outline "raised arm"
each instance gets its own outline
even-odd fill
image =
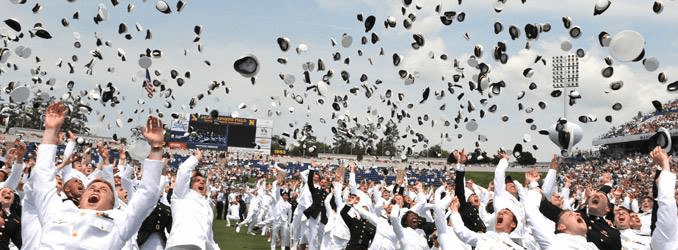
[[[436,204],[434,208],[434,221],[436,228],[438,232],[439,238],[446,234],[447,232],[447,220],[445,216],[444,209],[450,206],[450,204],[452,200],[451,196],[446,196],[446,197],[440,200],[440,202],[436,203]],[[446,249],[444,246],[440,248],[442,249]]]
[[[335,203],[337,207],[343,207],[344,203],[341,192],[343,188],[342,186],[343,186],[341,182],[336,181],[334,182],[333,183],[333,195]]]
[[[393,225],[393,230],[396,235],[396,237],[402,241],[404,236],[402,224],[401,226],[400,221],[400,215],[399,217],[401,204],[394,204],[392,208],[390,216],[390,220],[392,227]]]
[[[172,198],[177,198],[181,199],[187,194],[190,189],[190,181],[192,173],[194,169],[202,159],[202,151],[196,149],[195,153],[179,166],[176,179],[175,186],[173,190]]]
[[[452,211],[451,218],[452,216],[453,229],[456,234],[461,241],[471,246],[476,246],[479,240],[482,236],[482,234],[473,231],[467,228],[464,224],[460,214],[458,210],[459,208],[459,203],[458,198],[455,197],[452,201],[451,209]]]
[[[56,190],[56,184],[54,162],[56,154],[58,139],[58,134],[69,110],[61,103],[57,102],[49,105],[45,115],[44,125],[45,129],[43,135],[42,142],[38,148],[36,159],[36,166],[34,167],[31,179],[33,179],[33,194],[35,205],[38,211],[38,216],[41,222],[48,221],[53,213],[63,204]]]
[[[550,199],[551,195],[555,188],[556,184],[557,172],[559,168],[558,156],[554,154],[551,161],[550,165],[550,169],[549,169],[545,178],[544,179],[543,186],[544,196],[548,199]]]
[[[124,243],[132,237],[138,230],[144,220],[152,211],[158,199],[160,192],[159,182],[163,166],[162,161],[163,150],[162,146],[163,142],[163,125],[159,118],[150,115],[146,125],[142,130],[144,136],[151,147],[151,151],[143,163],[143,175],[140,186],[133,198],[129,202],[123,212],[123,216],[120,220],[116,220],[116,238],[113,242],[111,249],[121,249]]]
[[[554,241],[555,237],[554,229],[550,227],[548,222],[546,218],[539,213],[539,208],[542,198],[542,196],[538,189],[532,189],[527,192],[527,198],[524,203],[527,220],[528,225],[532,228],[532,231],[537,242],[542,249],[548,249]]]
[[[495,169],[494,176],[495,193],[495,197],[506,195],[510,195],[506,190],[505,179],[506,173],[505,173],[508,166],[508,161],[509,157],[508,156],[504,151],[499,154],[500,160]]]
[[[349,162],[348,164],[350,168],[349,179],[350,194],[351,193],[355,193],[357,192],[357,188],[356,175],[355,173],[356,167],[354,162]]]
[[[671,172],[669,163],[670,157],[661,148],[657,147],[650,153],[655,162],[661,166],[662,170],[657,181],[657,187],[658,195],[656,200],[658,204],[657,213],[656,227],[653,233],[653,242],[671,242],[675,240],[673,237],[677,234],[678,226],[676,215],[678,213],[678,209],[676,205],[675,193],[676,175]]]
[[[11,149],[8,155],[6,164],[12,167],[10,174],[6,181],[2,183],[0,183],[0,187],[8,187],[13,190],[17,190],[17,187],[25,164],[20,161],[21,160],[26,150],[26,146],[22,142],[18,142],[15,148]]]
[[[64,158],[66,158],[70,156],[75,152],[75,148],[76,144],[77,136],[74,132],[70,131],[67,131],[66,135],[67,137],[67,143],[64,152]]]
[[[505,173],[508,166],[508,162],[509,156],[504,151],[499,153],[500,160],[495,170],[494,177],[495,193],[495,197],[494,208],[497,212],[499,209],[497,200],[506,199],[511,195],[506,189],[505,179],[506,173]]]

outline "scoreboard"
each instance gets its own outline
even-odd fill
[[[262,145],[261,141],[266,141],[266,137],[258,137],[262,131],[270,131],[269,121],[264,121],[262,125],[268,125],[265,127],[258,127],[257,119],[235,117],[223,116],[213,117],[206,114],[182,114],[172,122],[166,141],[171,148],[206,148],[224,150],[231,148],[254,149],[252,150],[270,149],[270,132],[268,136],[269,145]]]

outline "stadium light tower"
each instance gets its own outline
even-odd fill
[[[578,56],[570,54],[569,55],[559,56],[552,57],[553,77],[553,87],[557,89],[562,88],[564,89],[563,94],[564,108],[563,113],[564,111],[563,117],[567,119],[568,92],[568,88],[574,88],[578,87],[579,81],[579,67]]]
[[[568,88],[574,88],[578,87],[579,81],[579,67],[578,56],[569,54],[571,55],[558,56],[552,57],[553,77],[553,87],[557,89],[563,88],[563,117],[558,120],[558,122],[551,127],[549,133],[549,139],[559,147],[560,147],[562,156],[569,156],[573,146],[579,142],[583,136],[583,133],[581,129],[578,125],[567,120],[568,97],[573,99],[578,98],[569,93]]]

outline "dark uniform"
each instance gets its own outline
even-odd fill
[[[21,230],[21,225],[20,221],[21,219],[18,214],[14,213],[9,216],[3,216],[4,224],[0,228],[0,250],[10,249],[9,247],[10,241],[20,249],[22,245]]]
[[[606,222],[604,218],[588,214],[586,208],[575,211],[580,214],[586,223],[588,228],[586,238],[587,236],[587,241],[594,243],[599,249],[614,250],[621,250],[622,246],[620,232],[616,229],[612,227]],[[542,199],[540,206],[540,211],[544,216],[557,223],[557,218],[562,210],[549,202],[548,200]]]
[[[473,206],[466,200],[465,195],[464,179],[465,173],[464,171],[455,171],[455,194],[460,202],[459,211],[460,214],[465,226],[471,230],[475,232],[481,232],[485,233],[487,231],[486,227],[479,214],[479,210]]]
[[[138,246],[142,246],[150,236],[154,233],[158,233],[162,240],[166,243],[167,239],[167,236],[164,231],[171,232],[172,219],[171,208],[168,206],[160,202],[158,202],[155,208],[147,218],[143,222],[139,230],[137,237],[137,242]]]
[[[350,238],[345,249],[348,250],[367,250],[371,244],[376,234],[376,226],[370,224],[367,220],[354,218],[348,215],[348,211],[352,208],[346,204],[342,209],[340,213],[345,223],[348,227],[350,232]]]
[[[312,198],[312,204],[302,213],[308,218],[312,218],[317,219],[320,214],[320,223],[327,224],[328,220],[324,203],[325,198],[328,194],[324,189],[320,188],[316,188],[313,184],[313,175],[315,174],[315,170],[311,170],[308,176],[308,180],[307,185],[309,188]]]

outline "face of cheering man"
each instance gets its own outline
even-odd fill
[[[647,196],[642,199],[641,208],[642,212],[647,212],[652,210],[654,203],[653,199],[651,197],[647,197]]]
[[[282,194],[282,197],[283,201],[288,202],[289,200],[289,194],[286,192]]]
[[[414,201],[413,200],[409,195],[403,195],[403,201],[405,205],[406,203],[406,207],[410,207],[412,206]]]
[[[84,186],[81,180],[76,178],[71,178],[71,179],[67,181],[64,185],[63,190],[66,195],[69,199],[74,200],[76,201],[80,199],[84,192]]]
[[[553,205],[559,207],[557,208],[562,208],[563,204],[563,199],[555,192],[554,191],[551,195],[551,201],[550,201]]]
[[[319,184],[321,188],[325,188],[328,187],[329,180],[327,178],[323,178],[321,179]]]
[[[191,189],[203,195],[207,194],[206,193],[206,189],[205,184],[206,184],[206,180],[203,176],[199,175],[197,175],[193,177],[192,176]]]
[[[84,167],[84,171],[83,173],[88,176],[89,175],[93,172],[93,168],[91,164],[88,164],[88,165]]]
[[[480,207],[480,201],[478,195],[474,194],[471,194],[468,199],[468,203],[470,203],[473,207],[478,208]]]
[[[313,183],[311,184],[316,185],[320,185],[320,181],[321,179],[319,174],[315,173],[313,176]]]
[[[5,187],[7,188],[4,188],[0,189],[0,202],[2,206],[2,208],[9,208],[9,207],[13,202],[14,198],[14,194],[11,188]]]
[[[117,187],[118,186],[122,185],[121,178],[121,177],[117,175],[115,176],[114,177],[114,183]]]
[[[625,208],[617,208],[616,210],[615,208],[614,225],[616,229],[622,230],[629,229],[630,227],[630,216],[628,212]]]
[[[76,158],[72,164],[72,168],[79,171],[83,173],[85,172],[83,165],[80,159],[76,157]]]
[[[609,202],[607,198],[605,193],[599,191],[594,193],[593,193],[589,199],[587,205],[588,205],[589,213],[590,213],[596,216],[601,217],[605,216],[608,211],[609,213]]]
[[[558,221],[556,225],[556,232],[561,233],[566,233],[574,235],[586,236],[587,228],[586,223],[579,213],[573,212],[574,211],[564,210],[560,215]]]
[[[383,206],[384,211],[385,211],[387,216],[391,214],[391,209],[392,211],[393,204],[389,204],[391,203],[388,204]]]
[[[498,212],[496,219],[496,225],[495,227],[497,232],[501,232],[510,233],[517,227],[517,220],[513,213],[508,209],[504,208]]]
[[[512,182],[507,182],[505,187],[506,191],[513,195],[515,197],[517,197],[517,192],[518,192],[516,187],[514,183]]]
[[[362,192],[367,193],[368,189],[368,185],[367,181],[363,180],[364,181],[361,181],[359,188]]]
[[[79,208],[84,209],[88,209],[100,211],[112,210],[115,202],[113,192],[111,185],[106,182],[102,180],[94,180],[87,188],[82,195],[81,199],[79,203]]]
[[[419,228],[421,224],[421,220],[419,216],[415,213],[411,211],[408,211],[405,216],[406,216],[406,222],[408,227],[415,229]]]
[[[383,190],[381,196],[384,200],[389,200],[390,198],[390,192],[387,190]]]
[[[642,226],[642,222],[637,214],[633,212],[631,212],[630,215],[630,222],[629,224],[631,229],[634,229],[639,230]]]
[[[128,199],[126,190],[121,186],[117,186],[116,190],[117,194],[117,195],[121,201],[125,202],[123,203],[128,203]]]

